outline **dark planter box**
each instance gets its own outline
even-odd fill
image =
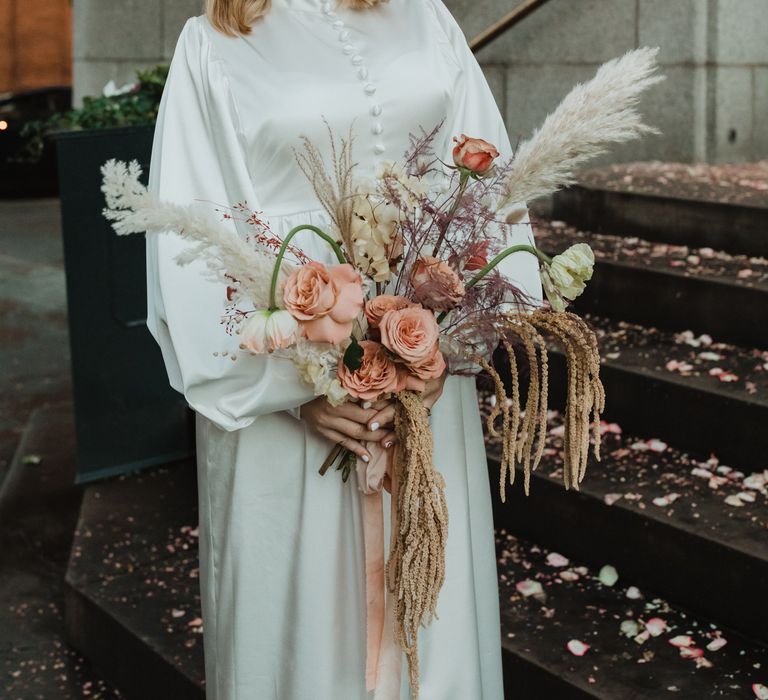
[[[154,127],[149,126],[62,133],[56,137],[60,186],[78,459],[78,483],[188,457],[192,452],[192,420],[183,397],[170,388],[159,348],[146,328],[146,295],[145,238],[140,235],[118,237],[101,214],[105,204],[102,192],[100,166],[110,158],[127,161],[137,159],[147,180]]]

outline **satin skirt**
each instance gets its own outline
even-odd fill
[[[365,690],[365,579],[361,500],[354,471],[345,484],[336,470],[320,477],[318,470],[332,445],[286,411],[260,416],[250,427],[227,433],[197,414],[197,441],[200,512],[200,568],[207,700],[367,700],[373,696]],[[419,632],[421,700],[503,700],[498,582],[489,483],[474,378],[450,376],[431,416],[435,442],[434,462],[445,478],[449,520],[445,581],[438,602],[438,618]],[[401,700],[409,699],[407,664],[403,655]],[[389,494],[384,492],[386,554],[389,550]]]

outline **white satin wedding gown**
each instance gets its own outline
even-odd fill
[[[335,470],[321,477],[317,470],[332,446],[300,421],[300,405],[315,397],[287,359],[237,354],[237,343],[219,323],[225,304],[225,287],[203,279],[201,264],[180,268],[172,258],[186,243],[173,232],[147,236],[148,326],[161,347],[171,382],[196,412],[200,511],[200,569],[208,700],[362,700],[373,696],[365,690],[366,610],[360,494],[353,475],[345,485]],[[450,163],[451,138],[462,133],[491,140],[506,159],[511,153],[510,142],[491,91],[456,22],[440,0],[395,0],[367,10],[337,9],[321,0],[273,0],[269,15],[253,24],[253,34],[234,38],[217,32],[203,15],[188,19],[179,37],[159,113],[152,152],[149,187],[162,199],[184,204],[200,198],[222,206],[243,202],[262,212],[279,237],[301,222],[328,228],[328,220],[295,161],[291,147],[300,147],[299,134],[307,134],[329,157],[325,118],[336,134],[345,135],[354,119],[356,159],[361,175],[372,176],[379,161],[402,159],[411,133],[446,120],[436,143],[438,154]],[[431,416],[435,439],[434,462],[445,478],[450,521],[445,576],[436,620],[420,633],[421,700],[499,700],[503,698],[497,573],[488,475],[473,377],[450,376]],[[534,256],[520,254],[508,258],[503,271],[534,297],[542,298]],[[313,259],[335,262],[325,244],[306,231],[294,240]],[[509,243],[533,240],[529,225],[515,227]],[[404,659],[400,698],[409,698]],[[389,493],[384,494],[384,513],[389,514]],[[249,227],[230,221],[243,234]]]

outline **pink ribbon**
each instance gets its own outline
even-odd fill
[[[367,653],[366,658],[366,689],[375,691],[374,700],[399,700],[402,662],[401,651],[393,638],[394,610],[390,595],[386,595],[385,574],[383,500],[382,487],[391,493],[390,521],[393,533],[397,525],[396,509],[397,481],[393,468],[396,446],[386,450],[378,443],[368,443],[367,448],[372,460],[368,464],[358,458],[356,464],[358,486],[362,493],[363,524],[365,552]]]

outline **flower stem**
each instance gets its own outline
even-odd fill
[[[341,248],[337,242],[329,235],[319,228],[309,224],[303,224],[293,228],[286,236],[277,255],[276,261],[273,270],[270,292],[270,311],[277,310],[276,299],[276,292],[279,274],[286,251],[291,240],[296,234],[303,230],[310,230],[327,242],[333,249],[340,263],[344,265],[347,261]]]
[[[444,240],[451,222],[454,218],[467,187],[469,181],[470,173],[467,169],[461,169],[460,174],[459,188],[451,208],[449,211],[444,224],[433,249],[433,256],[437,257],[437,254]]]
[[[520,244],[507,248],[496,256],[479,271],[465,286],[468,289],[473,287],[495,268],[500,262],[513,253],[525,251],[533,254],[546,264],[551,265],[552,259],[536,247],[526,244]],[[446,316],[448,312],[444,310],[437,318],[438,323],[442,322]]]

